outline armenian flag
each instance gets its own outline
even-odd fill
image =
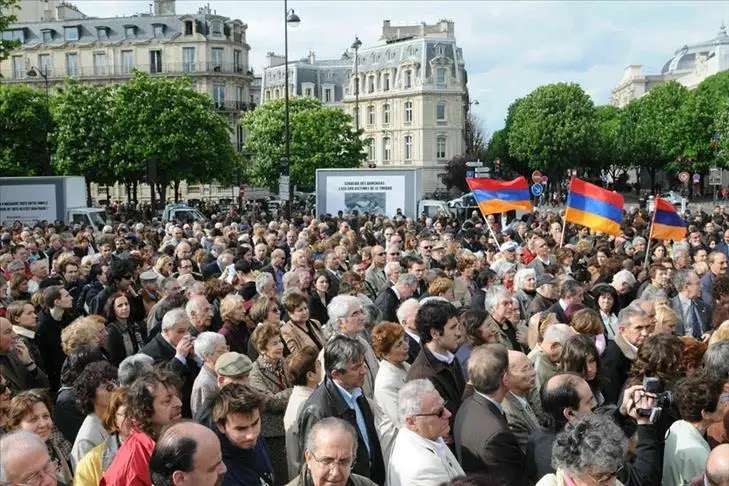
[[[655,203],[655,208],[649,237],[661,240],[680,240],[685,238],[687,230],[687,224],[678,214],[674,206],[664,199],[657,197]]]
[[[566,221],[588,227],[594,230],[613,235],[619,235],[625,198],[616,193],[573,177],[570,182],[569,194],[567,199],[565,217]]]
[[[466,178],[467,183],[472,192],[481,212],[485,216],[491,214],[502,213],[513,210],[519,210],[530,212],[533,210],[527,180],[522,176],[510,181],[504,181],[492,179],[480,178]]]

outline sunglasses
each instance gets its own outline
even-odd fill
[[[424,414],[423,413],[417,414],[415,414],[415,416],[424,417],[431,416],[435,416],[442,419],[446,411],[446,407],[443,407],[436,411],[436,412]]]

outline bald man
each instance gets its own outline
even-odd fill
[[[729,486],[729,444],[720,444],[712,450],[707,461],[703,484],[707,484],[713,486]]]
[[[227,470],[223,462],[219,439],[210,429],[191,421],[181,421],[170,426],[164,430],[156,444],[150,460],[150,472],[153,484],[157,486],[184,486],[188,485],[203,486],[215,486],[221,483]]]
[[[378,295],[390,286],[390,284],[384,270],[386,262],[386,255],[385,248],[378,245],[371,248],[371,257],[372,263],[365,273],[365,280],[373,286],[377,295]]]

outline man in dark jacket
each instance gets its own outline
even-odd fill
[[[286,483],[286,478],[274,478],[274,469],[264,439],[261,435],[261,411],[265,397],[247,385],[229,383],[223,387],[215,399],[213,406],[212,425],[220,441],[223,461],[227,469],[227,472],[221,486],[254,485],[269,485]]]
[[[182,415],[187,418],[192,417],[190,405],[192,386],[200,368],[192,351],[194,340],[189,334],[190,321],[183,308],[178,308],[167,312],[163,318],[160,334],[156,335],[140,352],[153,358],[155,365],[162,364],[177,375],[183,382],[181,398],[182,404]]]
[[[48,386],[48,378],[35,364],[28,349],[22,341],[16,340],[12,325],[8,319],[0,316],[0,372],[5,380],[4,384],[9,388],[13,395],[32,388],[44,388]]]
[[[88,301],[88,314],[103,314],[106,302],[111,295],[118,291],[126,292],[131,288],[134,278],[135,267],[129,260],[116,260],[111,265],[107,271],[107,282],[102,290],[97,293],[93,298]]]
[[[61,346],[61,332],[75,317],[70,313],[73,305],[73,299],[69,292],[61,286],[51,286],[43,289],[43,298],[44,310],[40,313],[36,333],[36,339],[40,352],[43,357],[50,385],[51,396],[55,395],[60,386],[60,376],[63,363],[66,357]]]
[[[397,310],[401,302],[405,301],[412,296],[417,286],[418,280],[414,275],[408,274],[401,274],[396,284],[391,287],[387,288],[378,295],[375,301],[375,305],[382,313],[382,320],[389,322],[397,322]]]
[[[558,295],[556,287],[556,282],[555,278],[548,274],[542,274],[537,277],[536,286],[536,294],[534,298],[527,308],[526,315],[527,319],[528,319],[535,314],[546,311],[555,303]]]
[[[638,349],[653,330],[653,326],[648,315],[641,307],[641,301],[635,301],[630,305],[619,312],[617,325],[618,329],[614,340],[609,340],[601,357],[601,368],[605,383],[603,390],[603,394],[606,402],[612,404],[617,403],[633,362],[636,358]]]
[[[383,453],[375,426],[373,411],[367,399],[361,391],[367,371],[365,361],[365,349],[358,340],[342,335],[337,335],[329,341],[324,349],[325,378],[303,405],[299,418],[299,462],[306,447],[305,441],[311,429],[320,419],[327,417],[339,417],[354,427],[357,432],[357,450],[356,459],[352,472],[367,477],[381,486],[385,480],[385,467]]]

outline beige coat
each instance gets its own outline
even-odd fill
[[[308,321],[311,325],[312,333],[321,345],[316,342],[307,332],[306,327],[300,327],[289,320],[281,329],[281,335],[290,353],[298,352],[305,347],[312,347],[318,351],[321,350],[326,341],[324,337],[321,325],[318,321],[312,319]]]

